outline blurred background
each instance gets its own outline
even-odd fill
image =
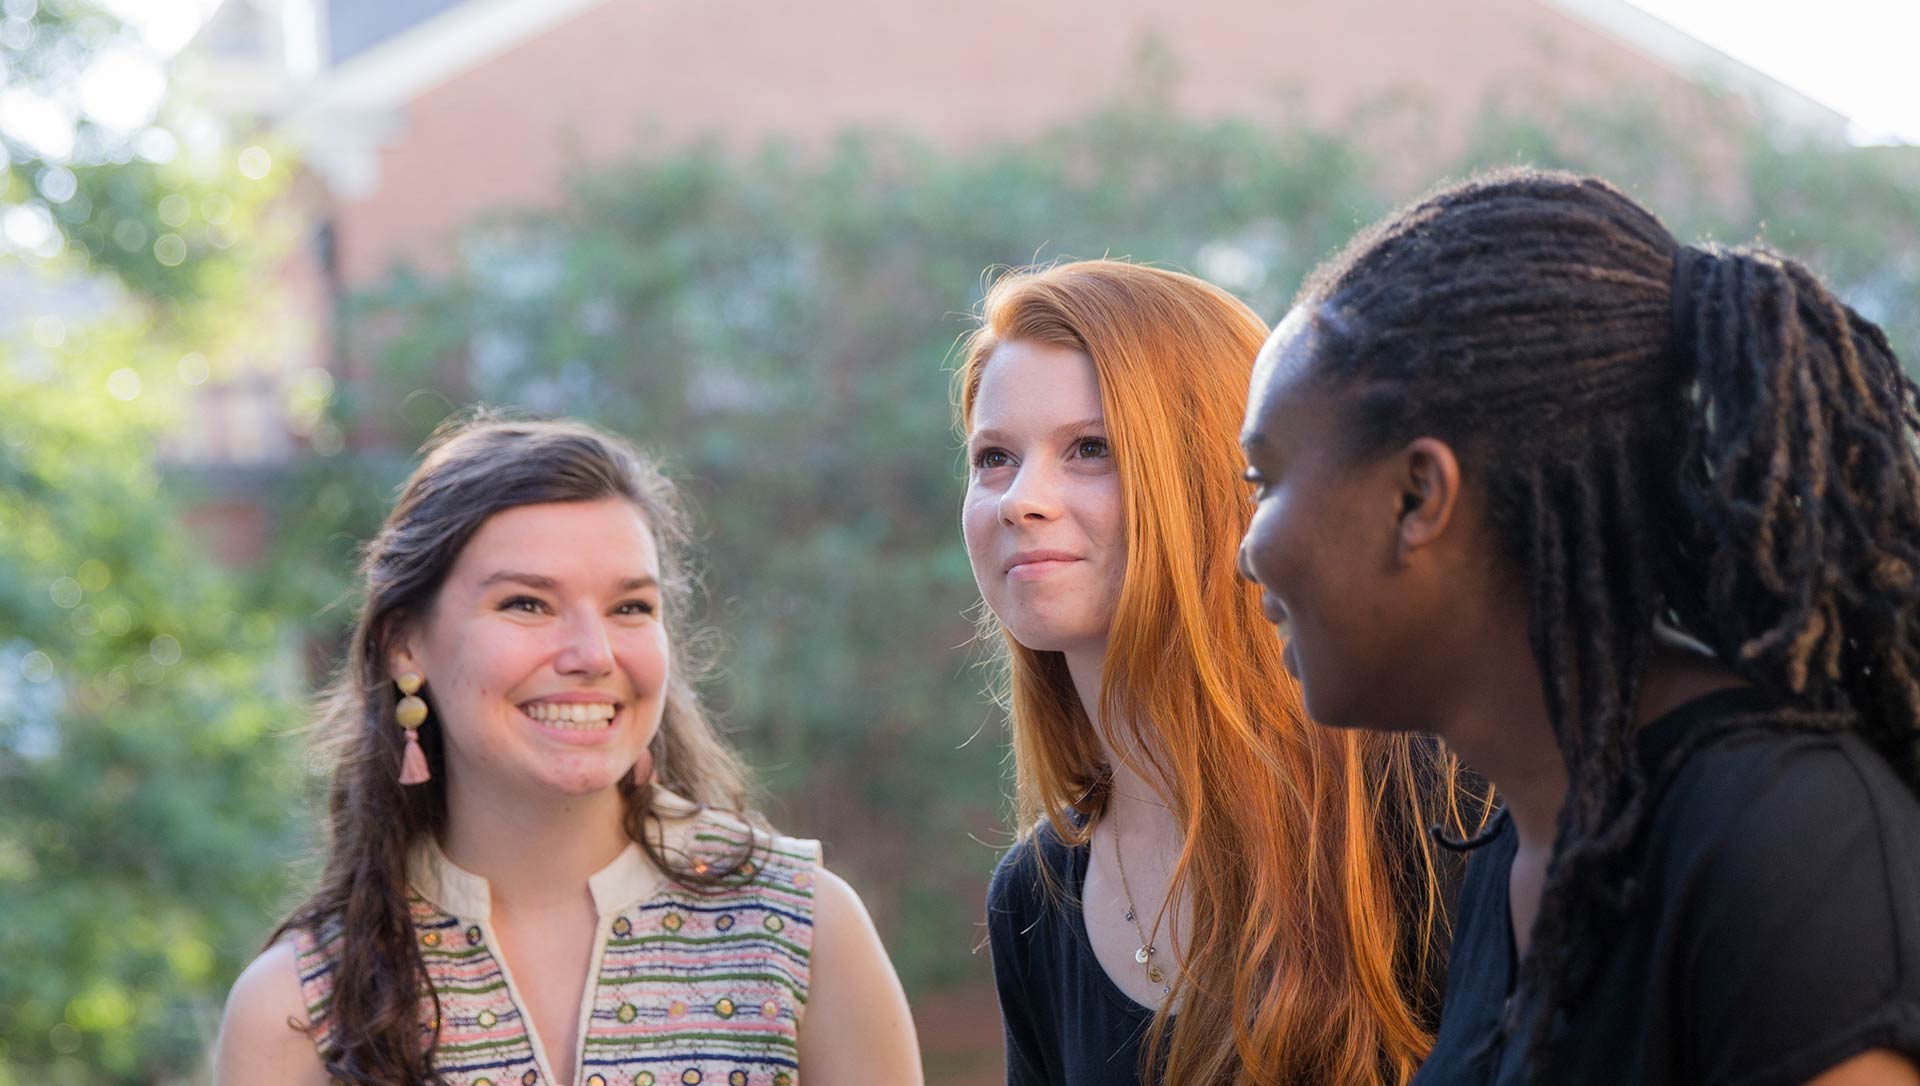
[[[201,1084],[225,989],[315,869],[317,778],[303,756],[307,698],[335,664],[353,607],[351,566],[424,436],[448,414],[478,402],[587,417],[663,455],[702,516],[707,618],[724,651],[708,693],[765,779],[767,812],[785,831],[824,838],[829,861],[865,895],[911,994],[934,1084],[999,1082],[999,1031],[981,925],[986,874],[1009,839],[1005,730],[971,637],[975,593],[955,523],[964,467],[950,419],[949,367],[990,268],[1069,257],[1128,256],[1202,274],[1277,320],[1304,271],[1391,204],[1474,166],[1519,162],[1590,169],[1627,187],[1688,237],[1767,240],[1815,266],[1920,361],[1920,95],[1908,56],[1920,17],[1877,5],[1560,0],[846,0],[804,5],[728,0],[0,0],[0,882],[0,1086]]]

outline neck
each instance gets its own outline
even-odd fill
[[[488,880],[495,908],[539,909],[575,905],[584,898],[590,901],[587,879],[610,863],[630,843],[624,828],[624,802],[615,787],[583,796],[504,797],[460,784],[473,775],[451,772],[447,789],[448,819],[440,845],[453,864]]]
[[[1556,835],[1557,818],[1568,788],[1566,765],[1554,734],[1522,616],[1479,629],[1458,643],[1480,645],[1469,660],[1451,662],[1453,696],[1439,699],[1444,708],[1433,728],[1472,767],[1490,780],[1506,802],[1523,850],[1550,848]],[[1742,685],[1742,681],[1699,644],[1657,629],[1631,725],[1634,730],[1701,695]]]
[[[1103,759],[1112,772],[1108,801],[1110,814],[1127,822],[1130,837],[1136,827],[1144,828],[1164,823],[1169,830],[1174,826],[1169,809],[1170,791],[1154,771],[1152,752],[1141,749],[1141,743],[1127,722],[1106,719],[1100,704],[1104,646],[1098,651],[1064,654],[1077,694],[1100,745]]]
[[[1549,849],[1555,836],[1557,817],[1567,791],[1567,772],[1551,723],[1536,663],[1528,638],[1524,605],[1517,614],[1494,615],[1470,630],[1449,632],[1446,641],[1474,648],[1434,671],[1445,679],[1432,705],[1431,730],[1445,740],[1464,762],[1489,780],[1501,796],[1524,850]]]

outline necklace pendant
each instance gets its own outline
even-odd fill
[[[1127,922],[1132,923],[1135,921],[1135,915],[1132,909],[1130,907],[1125,914],[1125,918]]]
[[[1154,951],[1153,947],[1149,945],[1142,945],[1136,951],[1134,956],[1136,963],[1143,964],[1147,964]]]
[[[1150,964],[1147,969],[1147,976],[1150,982],[1157,984],[1163,984],[1165,980],[1164,973],[1159,966]]]

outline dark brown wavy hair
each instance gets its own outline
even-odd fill
[[[442,1081],[432,1067],[439,1014],[409,918],[407,860],[415,845],[444,830],[447,818],[443,740],[433,715],[418,733],[433,779],[410,787],[397,783],[404,741],[393,714],[398,695],[387,667],[388,648],[399,631],[426,615],[467,541],[496,513],[526,505],[624,498],[640,509],[660,549],[664,621],[675,644],[661,724],[650,746],[656,782],[621,781],[627,834],[679,883],[697,887],[735,879],[748,857],[694,871],[684,857],[666,855],[654,835],[643,832],[659,789],[739,816],[758,831],[766,829],[750,805],[747,768],[710,725],[695,690],[702,641],[686,628],[693,580],[686,565],[687,519],[669,480],[630,444],[579,422],[506,420],[484,415],[450,422],[434,435],[381,530],[363,551],[364,596],[345,659],[317,714],[317,751],[331,764],[330,839],[320,886],[277,928],[269,944],[293,930],[341,926],[327,1018],[331,1036],[320,1058],[334,1081],[352,1086],[428,1086]]]

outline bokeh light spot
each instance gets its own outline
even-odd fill
[[[58,606],[64,608],[73,608],[81,602],[83,591],[78,581],[71,577],[63,577],[53,581],[49,588],[50,599]]]
[[[156,259],[165,266],[174,267],[184,262],[187,254],[187,247],[184,239],[178,234],[170,233],[161,236],[154,242],[154,254]]]
[[[189,352],[181,357],[177,366],[178,375],[181,382],[190,386],[197,386],[202,384],[209,378],[210,368],[208,360],[198,352]]]
[[[113,372],[107,379],[107,389],[110,395],[121,401],[132,401],[140,395],[142,386],[139,374],[130,368],[121,368]]]
[[[161,634],[152,639],[149,649],[152,660],[162,666],[172,666],[180,661],[182,654],[180,643],[170,635]]]
[[[250,146],[241,152],[238,159],[238,166],[242,175],[252,180],[262,180],[269,174],[272,164],[271,155],[266,149],[258,146]]]

